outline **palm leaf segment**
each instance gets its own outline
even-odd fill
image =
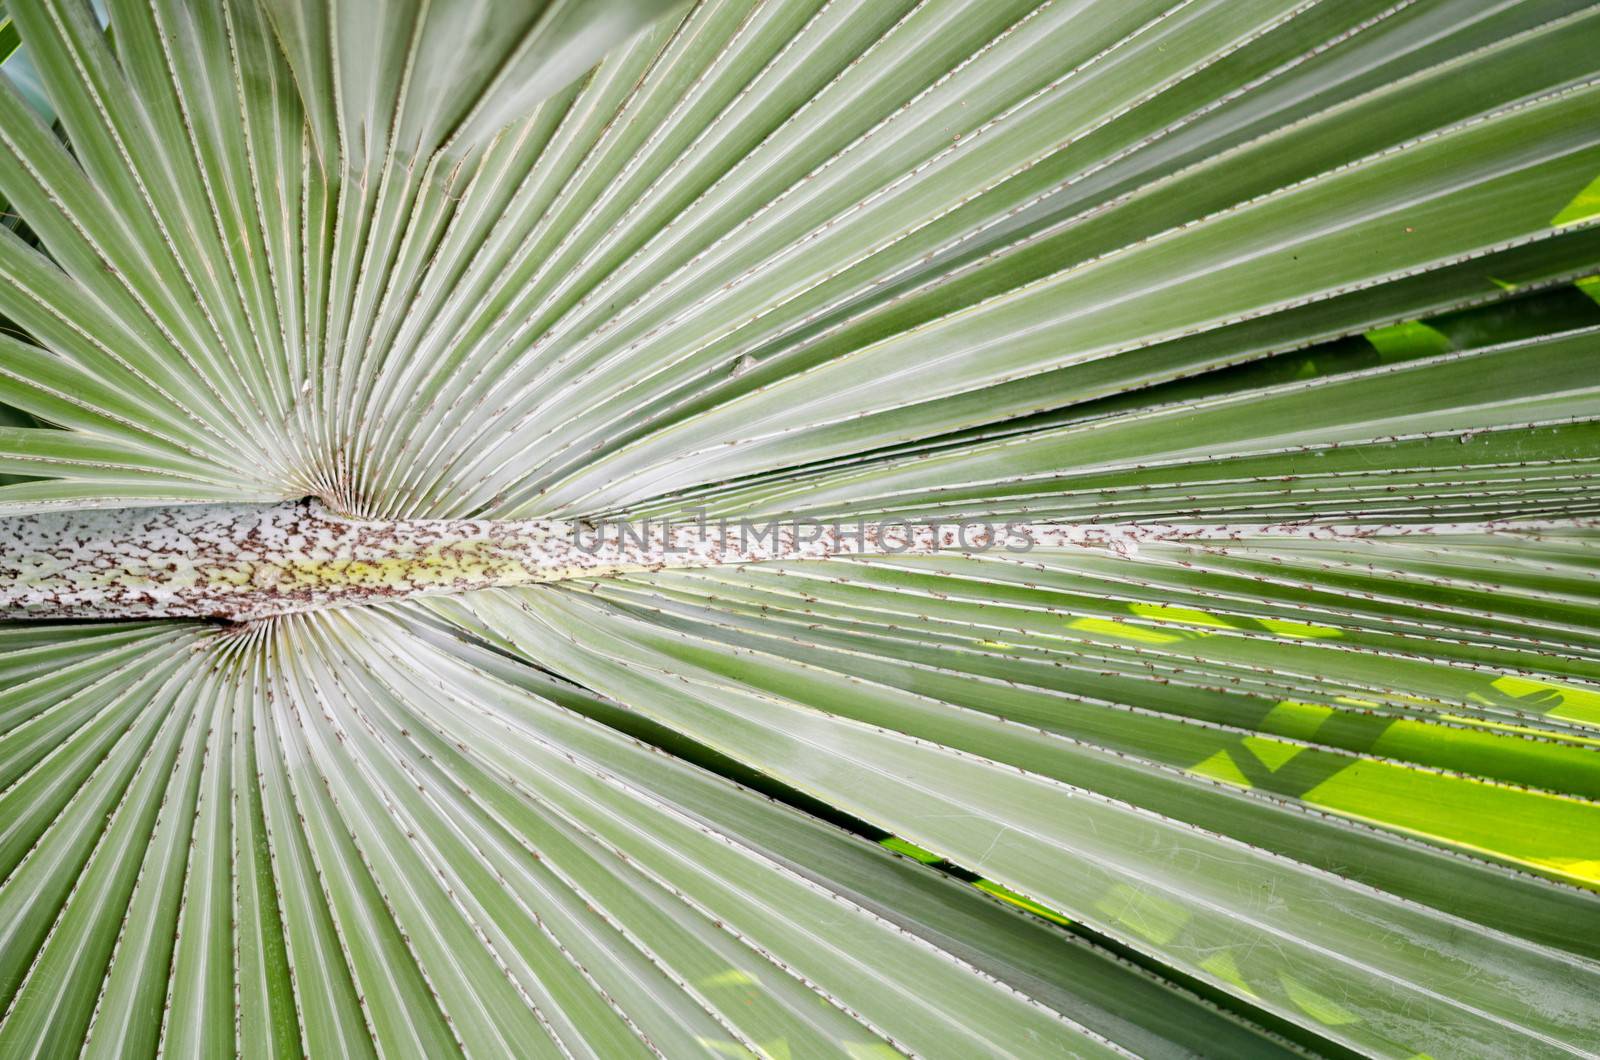
[[[220,626],[180,622],[0,627],[0,1052],[644,1055],[1254,1055],[1301,1049],[1392,1055],[1587,1055],[1600,1048],[1600,605],[1594,476],[1599,463],[1600,11],[1585,2],[948,2],[479,5],[248,0],[108,5],[39,0],[9,12],[42,97],[9,96],[0,132],[0,192],[23,223],[0,228],[0,400],[4,514],[306,498],[363,520],[729,516],[1378,527],[1381,533],[1153,540],[1137,549],[843,558],[630,573]]]

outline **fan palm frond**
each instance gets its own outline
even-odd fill
[[[0,873],[0,1054],[971,1056],[1594,1055],[1600,1036],[1600,8],[1587,0],[742,0],[497,3],[466,0],[37,0],[7,5],[0,33],[0,603]],[[580,533],[607,525],[644,530],[584,553]]]

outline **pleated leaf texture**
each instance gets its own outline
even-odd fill
[[[0,623],[0,1055],[748,1057],[1595,1056],[1600,1049],[1600,6],[1588,0],[578,0],[12,0],[1,27],[0,516],[185,504],[274,504],[309,497],[357,519],[788,519],[1369,527],[1368,534],[1158,538],[1126,552],[1080,547],[705,565],[317,610],[237,625],[189,620]]]

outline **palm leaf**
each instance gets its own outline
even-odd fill
[[[0,640],[0,1053],[759,1055],[1173,1055],[1589,1055],[1600,1049],[1600,593],[1600,299],[1600,8],[1583,0],[1269,0],[473,3],[157,0],[147,5],[8,4],[1,36],[0,195],[22,223],[0,227],[0,597],[17,607]],[[644,519],[980,523],[1034,527],[1031,551],[770,553],[510,575],[484,535],[524,550],[577,523]],[[162,551],[184,526],[211,526],[246,585],[262,556],[295,559],[321,589],[242,624],[179,620],[168,586],[224,567]],[[228,534],[306,498],[388,544],[370,555]],[[26,621],[45,586],[109,573],[134,589],[68,613],[151,622]]]

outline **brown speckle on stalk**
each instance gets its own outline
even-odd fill
[[[1425,534],[1533,532],[1540,524],[1489,523],[1445,525],[1010,523],[1002,535],[981,524],[849,523],[845,532],[806,519],[723,525],[657,520],[625,530],[556,520],[358,520],[336,515],[312,500],[269,506],[194,506],[90,510],[0,519],[0,617],[99,619],[182,617],[245,622],[287,613],[489,588],[679,568],[828,558],[862,554],[917,555],[972,552],[1000,546],[1019,551],[1089,548],[1133,557],[1143,545],[1226,542],[1285,537],[1322,541]]]

